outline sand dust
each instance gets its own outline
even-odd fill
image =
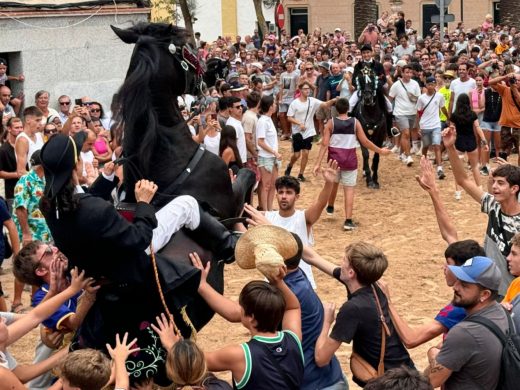
[[[408,168],[393,155],[383,157],[380,166],[380,190],[368,190],[359,172],[354,209],[354,221],[360,226],[354,232],[343,232],[342,225],[344,220],[343,197],[340,189],[336,202],[334,216],[330,217],[323,212],[322,217],[314,227],[315,249],[329,261],[340,264],[344,248],[349,243],[362,240],[372,243],[382,248],[388,257],[390,265],[385,275],[391,289],[392,298],[399,312],[411,326],[418,325],[431,321],[439,309],[450,301],[452,293],[445,283],[442,268],[444,261],[443,253],[447,245],[440,236],[429,197],[417,184],[414,177],[419,171],[419,162],[417,157],[412,167]],[[454,181],[448,163],[444,162],[447,179],[438,182],[449,214],[454,220],[460,239],[472,238],[482,243],[485,231],[487,217],[479,212],[479,205],[464,192],[461,201],[454,200]],[[227,344],[248,340],[248,332],[239,324],[230,324],[216,316],[199,334],[198,341],[204,350],[211,350]],[[236,299],[245,282],[262,277],[255,271],[246,271],[233,264],[226,267],[226,285],[225,294],[232,299]],[[306,173],[307,181],[302,184],[302,194],[297,204],[300,209],[309,206],[317,196],[323,185],[323,179],[312,176],[311,171],[319,149],[314,145]],[[339,307],[347,297],[344,287],[320,272],[315,271],[318,293],[323,302],[332,301]],[[37,331],[34,331],[9,349],[21,364],[32,360]],[[424,345],[411,350],[411,355],[417,367],[422,370],[427,365],[426,350],[439,342],[439,338]],[[348,364],[351,347],[344,344],[336,353],[348,377],[351,390],[359,388],[352,382]],[[4,266],[4,274],[0,278],[6,291],[12,296],[13,290],[9,261]],[[290,144],[286,141],[281,143],[284,159],[284,168],[289,156]],[[24,293],[24,303],[28,304],[30,293]],[[484,185],[488,181],[483,177]]]

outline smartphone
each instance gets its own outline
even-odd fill
[[[217,118],[217,113],[212,113],[208,115],[209,119],[214,120],[218,119]]]
[[[77,99],[75,99],[75,105],[78,106],[82,106],[83,104],[83,103],[81,98]]]

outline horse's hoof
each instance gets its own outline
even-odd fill
[[[376,189],[380,189],[380,186],[378,182],[374,182],[373,185],[374,186],[370,188]]]
[[[373,182],[368,182],[370,183],[367,183],[367,186],[371,189],[376,189],[380,187],[375,183]]]

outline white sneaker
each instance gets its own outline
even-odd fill
[[[462,195],[462,191],[455,191],[455,199],[457,200],[461,200]]]
[[[399,158],[397,159],[404,162],[406,158],[406,155],[404,153],[400,153],[402,154],[399,154],[397,158]]]
[[[391,150],[393,153],[399,153],[400,149],[396,144]]]
[[[414,161],[413,160],[412,156],[411,155],[409,156],[404,160],[406,164],[408,167],[412,165]]]
[[[416,145],[415,146],[414,144],[410,150],[410,154],[413,155],[411,154],[416,154],[419,150]]]

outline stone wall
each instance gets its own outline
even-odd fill
[[[86,95],[100,101],[108,111],[113,94],[120,86],[125,77],[133,47],[122,42],[111,30],[110,25],[116,23],[114,15],[96,15],[87,20],[88,15],[64,15],[39,17],[38,12],[34,12],[32,17],[19,18],[20,22],[7,18],[0,19],[0,29],[2,33],[2,45],[1,52],[9,58],[10,64],[9,74],[24,73],[26,81],[22,84],[26,97],[25,106],[34,105],[34,92],[44,89],[51,93],[51,106],[57,109],[57,98],[64,93],[74,99]],[[117,27],[129,27],[131,22],[147,21],[149,12],[146,8],[141,12],[117,16]],[[20,88],[20,83],[12,82],[15,94]]]

